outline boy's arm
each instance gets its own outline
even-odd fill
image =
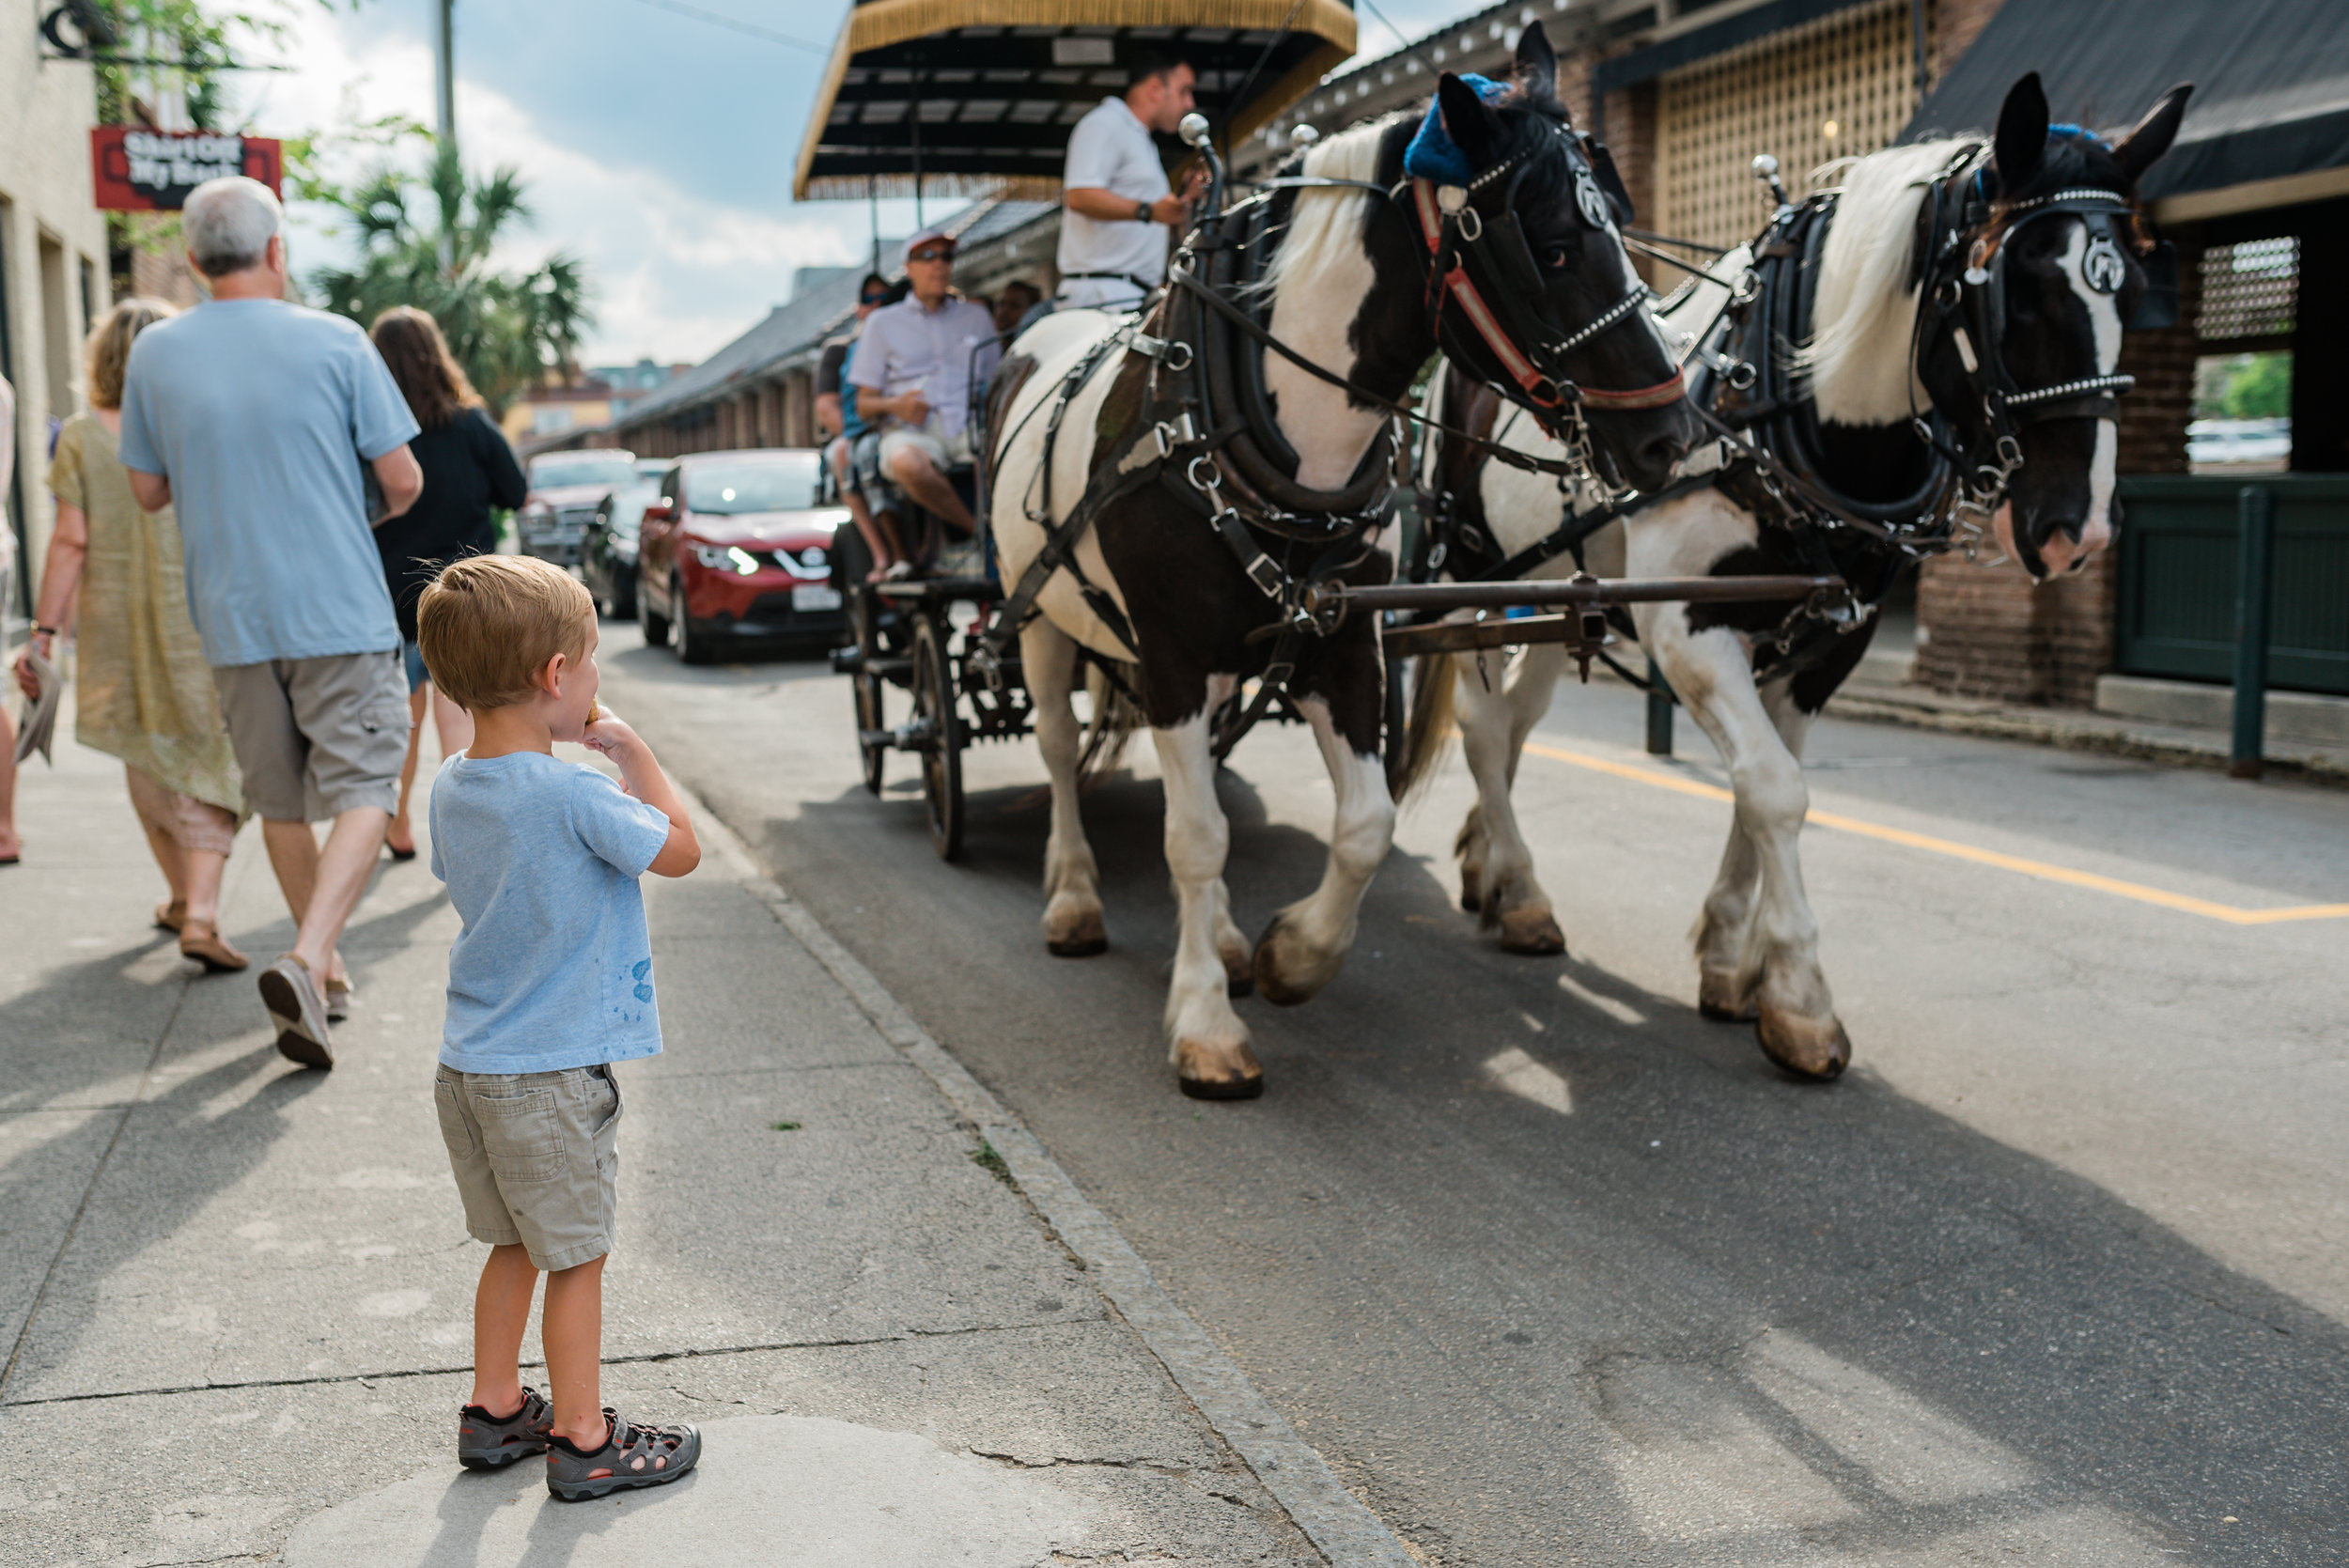
[[[671,823],[667,839],[647,868],[651,874],[678,878],[697,868],[702,853],[688,812],[647,744],[625,722],[606,714],[585,727],[582,743],[608,757],[620,772],[626,792],[665,815]]]

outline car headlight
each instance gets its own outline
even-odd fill
[[[695,558],[705,568],[742,575],[752,575],[762,569],[763,564],[754,555],[739,547],[723,547],[697,544],[692,547]]]

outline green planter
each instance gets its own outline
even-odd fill
[[[2126,516],[2119,541],[2120,573],[2115,664],[2127,675],[2230,683],[2234,659],[2239,490],[2248,483],[2269,489],[2277,500],[2268,683],[2275,688],[2349,696],[2349,476],[2273,474],[2249,475],[2131,476],[2119,481]]]

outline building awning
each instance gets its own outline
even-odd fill
[[[1990,129],[2008,88],[2026,71],[2039,70],[2054,115],[2101,132],[2125,131],[2168,87],[2184,81],[2196,84],[2177,140],[2141,182],[2142,194],[2185,217],[2349,193],[2349,175],[2328,180],[2327,171],[2349,171],[2349,16],[2339,0],[2009,0],[1929,97],[1907,129],[1906,136]],[[2175,198],[2256,185],[2269,199],[2247,200],[2232,208]]]

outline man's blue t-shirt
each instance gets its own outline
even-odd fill
[[[646,924],[639,881],[668,839],[670,820],[594,768],[526,751],[476,761],[460,753],[443,764],[430,793],[431,871],[445,883],[463,925],[452,951],[441,1063],[463,1073],[537,1073],[648,1057],[661,1050]]]
[[[129,357],[121,407],[120,458],[127,467],[169,478],[180,533],[189,605],[209,664],[216,667],[396,649],[401,640],[366,510],[363,464],[402,446],[420,429],[401,393],[363,329],[344,318],[272,300],[212,301],[141,332]]]

